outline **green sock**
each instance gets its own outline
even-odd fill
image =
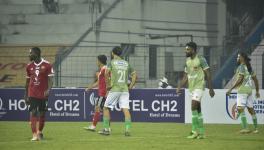
[[[109,124],[109,118],[105,117],[103,117],[103,126],[106,130],[107,129],[110,127]]]
[[[130,119],[125,119],[125,129],[128,130],[131,128],[131,119],[129,118]]]
[[[247,127],[247,120],[245,114],[245,112],[241,112],[243,113],[240,113],[241,121],[241,125],[243,129],[246,129]]]
[[[196,132],[196,131],[198,127],[198,114],[197,110],[193,110],[195,111],[192,111],[192,132]]]
[[[203,124],[203,118],[201,113],[199,113],[198,116],[198,127],[200,134],[202,134],[203,135],[205,130]]]
[[[252,115],[253,124],[255,129],[257,129],[258,124],[257,123],[257,119],[256,115]]]

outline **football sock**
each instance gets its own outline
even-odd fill
[[[192,132],[196,132],[196,130],[198,126],[198,114],[197,110],[193,110],[195,111],[192,111]]]
[[[131,128],[131,119],[129,118],[130,119],[125,119],[125,129],[128,130]]]
[[[241,121],[241,127],[244,129],[248,128],[247,127],[247,120],[245,114],[245,112],[241,112],[243,113],[240,113]]]
[[[198,116],[198,125],[199,133],[203,135],[204,133],[204,129],[205,131],[203,124],[203,118],[201,113],[199,113]]]
[[[45,116],[40,116],[39,121],[39,130],[41,133],[43,129],[45,124]]]
[[[31,116],[30,119],[31,129],[33,134],[35,134],[37,132],[36,125],[37,121],[37,117],[33,116]]]
[[[109,127],[109,118],[105,117],[103,117],[103,126],[105,129],[109,129],[110,125]]]
[[[93,126],[96,126],[98,121],[99,121],[100,117],[100,112],[95,112],[93,118]]]
[[[257,118],[255,114],[253,116],[252,114],[253,126],[254,124],[254,129],[257,129],[258,123],[257,122]]]

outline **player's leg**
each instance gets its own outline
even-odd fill
[[[103,105],[102,104],[104,100],[104,97],[99,97],[99,98],[96,105],[95,109],[95,113],[93,119],[93,125],[95,128],[97,124],[100,119],[100,110],[103,110]]]
[[[129,111],[129,93],[127,92],[122,92],[122,93],[119,99],[119,105],[123,112],[125,117],[125,136],[130,136],[131,122],[131,115]]]
[[[192,139],[193,139],[197,137],[198,135],[197,128],[198,130],[198,112],[199,102],[195,100],[192,100],[191,104],[192,106],[191,105],[192,115],[192,130],[190,135],[186,137]]]
[[[106,99],[103,110],[103,128],[104,126],[103,130],[102,130],[97,133],[104,135],[110,135],[110,125],[109,127],[110,121],[110,113],[109,109],[115,108],[113,107],[116,105],[117,101],[120,96],[120,92],[109,92],[109,93]]]
[[[200,101],[198,108],[198,124],[199,136],[196,138],[203,139],[204,138],[204,134],[205,130],[204,127],[204,123],[202,114],[201,109],[201,103]]]
[[[196,89],[198,90],[195,90],[195,96],[192,98],[198,102],[197,106],[198,105],[197,111],[198,113],[198,125],[197,127],[199,131],[199,136],[196,138],[201,139],[205,138],[204,137],[204,131],[205,133],[204,124],[203,117],[201,107],[201,101],[204,91],[200,89]]]
[[[108,107],[104,107],[103,110],[103,129],[101,131],[97,132],[102,135],[110,135],[110,128],[109,124],[110,120],[110,115],[109,108]]]
[[[258,133],[258,125],[257,118],[253,105],[253,100],[252,95],[249,95],[248,99],[246,100],[248,100],[247,103],[247,108],[249,113],[251,114],[253,123],[254,129],[253,133]]]
[[[247,123],[247,119],[245,115],[244,108],[245,108],[248,95],[246,94],[237,94],[237,106],[238,114],[241,119],[241,123],[242,131],[241,129],[240,133],[247,133],[249,132]]]
[[[104,107],[103,112],[103,125],[105,129],[109,129],[110,128],[109,124],[110,120],[110,112],[108,107]]]
[[[128,108],[122,108],[125,118],[125,136],[130,136],[131,128],[131,115]]]
[[[95,131],[96,127],[97,124],[100,119],[100,111],[103,110],[103,105],[102,105],[104,98],[105,97],[99,97],[97,101],[96,102],[94,112],[92,123],[93,124],[87,127],[83,127],[86,129],[90,131]]]
[[[253,123],[254,129],[253,133],[258,133],[258,124],[257,117],[255,111],[253,107],[247,107],[249,113],[251,114]]]
[[[195,89],[197,90],[192,91],[190,96],[191,96],[192,101],[191,106],[192,104],[191,108],[192,112],[192,130],[191,135],[186,138],[190,138],[192,139],[197,137],[198,135],[197,129],[198,129],[203,132],[204,132],[203,125],[203,119],[201,113],[201,106],[200,102],[202,97],[203,91],[201,90]]]
[[[37,104],[37,100],[33,98],[29,97],[30,105],[29,109],[30,113],[30,123],[33,137],[32,135],[32,137],[31,141],[36,141],[38,140],[37,133],[37,125],[36,127],[38,118]]]
[[[45,122],[46,118],[45,120],[45,114],[48,109],[48,100],[46,99],[42,100],[39,100],[39,104],[40,104],[38,109],[39,111],[39,122],[38,133],[38,137],[41,141],[43,138],[43,134],[42,132],[44,128],[45,124]]]
[[[106,99],[104,96],[101,102],[99,107],[99,111],[102,111],[103,110]],[[109,111],[109,131],[111,131],[111,126],[110,128],[111,120],[111,116]]]
[[[38,137],[41,141],[43,138],[43,132],[42,132],[44,128],[45,124],[45,113],[46,112],[42,111],[38,113],[40,114],[39,118],[39,124],[38,133]]]

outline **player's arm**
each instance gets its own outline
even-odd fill
[[[24,97],[26,105],[29,105],[30,103],[28,97],[28,92],[30,80],[30,73],[28,69],[28,67],[27,65],[26,72],[26,78],[25,89],[25,93]]]
[[[53,85],[53,76],[48,76],[48,88],[44,93],[45,96],[48,97],[51,89]]]
[[[89,85],[88,86],[85,90],[88,91],[93,88],[97,87],[98,85],[98,79],[95,79],[97,80],[93,83]]]
[[[204,70],[204,72],[207,82],[207,84],[209,91],[210,96],[212,97],[216,94],[215,93],[213,89],[211,77],[210,69],[208,68]]]
[[[260,97],[259,90],[259,85],[258,80],[255,74],[254,76],[253,74],[252,79],[254,82],[256,90],[256,97],[259,98]]]
[[[54,71],[52,66],[50,65],[49,64],[48,71],[48,87],[46,91],[44,91],[44,96],[47,97],[48,97],[51,89],[53,85],[53,81]]]
[[[27,105],[29,105],[28,92],[28,88],[30,80],[30,78],[26,78],[25,91],[24,99]]]
[[[93,88],[98,87],[99,82],[98,79],[99,81],[98,76],[99,72],[96,72],[95,77],[95,79],[93,83],[89,84],[87,88],[84,90],[88,91]]]
[[[180,94],[180,89],[187,84],[188,80],[187,74],[188,73],[184,72],[183,77],[178,84],[178,86],[176,90],[176,93],[179,94]]]
[[[132,89],[134,86],[136,82],[137,76],[136,71],[135,71],[131,73],[131,82],[129,86],[129,89]]]
[[[230,94],[232,91],[234,89],[240,85],[241,85],[242,81],[243,83],[244,75],[240,74],[239,75],[239,76],[234,85],[228,90],[226,94],[229,95],[230,95]]]

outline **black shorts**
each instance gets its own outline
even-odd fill
[[[29,111],[36,110],[40,112],[41,112],[45,111],[44,112],[48,110],[48,99],[39,99],[31,97],[29,97],[30,107],[29,106]]]
[[[102,110],[103,109],[106,98],[105,97],[101,97],[101,95],[96,102],[95,106],[99,106]]]

